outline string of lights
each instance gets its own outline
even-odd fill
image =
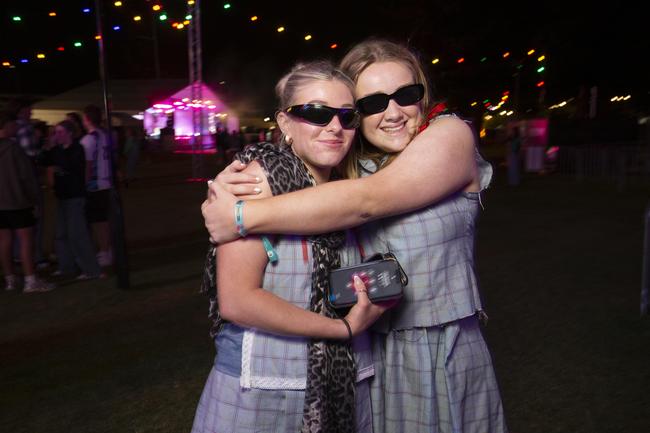
[[[195,0],[186,0],[179,2],[156,0],[117,0],[112,2],[111,23],[106,26],[105,32],[127,32],[129,22],[132,26],[144,25],[146,21],[156,20],[165,28],[173,29],[181,33],[191,25],[192,17],[179,9],[177,3],[192,4]],[[535,71],[539,78],[532,83],[542,93],[547,85],[547,56],[533,47],[525,51],[519,52],[503,50],[500,54],[494,54],[490,56],[448,54],[430,57],[430,64],[433,69],[459,67],[478,67],[496,62],[503,62],[514,69],[515,75],[525,66],[527,71]],[[20,54],[4,55],[0,51],[0,64],[2,68],[14,69],[26,66],[33,62],[47,63],[49,59],[66,54],[71,51],[86,49],[103,36],[92,34],[81,37],[77,37],[40,47],[30,52],[24,52]],[[245,25],[256,26],[267,31],[298,38],[306,43],[317,43],[323,48],[337,50],[340,44],[336,41],[324,41],[315,34],[295,31],[290,28],[289,23],[268,23],[262,15],[240,15],[240,19],[245,20]],[[66,14],[76,13],[91,19],[94,12],[93,8],[80,5],[79,9],[53,10],[44,9],[32,11],[28,13],[17,13],[4,17],[0,17],[0,21],[7,20],[5,25],[26,26],[37,18],[55,20],[66,18]],[[509,91],[506,90],[493,100],[489,98],[471,101],[470,106],[475,107],[482,105],[484,109],[501,113],[503,106],[509,102]],[[223,2],[223,13],[227,16],[236,6],[229,2]],[[263,22],[266,27],[260,27]],[[532,86],[527,81],[526,86]]]

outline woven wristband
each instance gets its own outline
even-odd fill
[[[350,324],[349,323],[344,317],[341,317],[340,319],[344,324],[346,326],[348,333],[348,340],[352,340],[353,336]]]
[[[244,226],[243,219],[243,206],[245,202],[242,200],[238,200],[235,204],[235,221],[236,229],[238,233],[241,237],[244,237],[248,234]]]

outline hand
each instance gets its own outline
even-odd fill
[[[240,161],[235,160],[218,174],[214,181],[220,184],[223,189],[236,196],[253,195],[259,194],[262,191],[258,184],[262,181],[258,176],[240,172],[248,166]]]
[[[355,276],[353,281],[355,290],[357,294],[357,303],[351,309],[346,317],[352,330],[353,336],[360,334],[368,328],[387,310],[397,304],[397,301],[389,301],[378,303],[372,303],[368,296],[366,287],[359,277]]]
[[[226,190],[217,182],[212,182],[209,187],[208,199],[203,202],[201,209],[205,221],[205,225],[210,235],[211,242],[216,243],[223,243],[237,239],[239,235],[236,230],[234,218],[234,208],[237,198]]]

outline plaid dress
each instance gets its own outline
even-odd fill
[[[376,370],[371,387],[374,432],[425,432],[486,433],[507,431],[500,397],[489,353],[479,327],[477,315],[483,313],[474,270],[473,255],[475,223],[480,205],[480,193],[465,193],[461,192],[433,205],[411,213],[388,218],[364,225],[357,232],[367,257],[378,252],[393,252],[410,279],[400,304],[385,314],[375,326],[373,349]],[[492,175],[492,167],[476,152],[482,190],[488,186]],[[373,163],[364,160],[364,167],[371,172],[375,171]]]
[[[196,411],[192,433],[222,432],[298,432],[302,425],[308,354],[309,338],[280,336],[245,327],[241,352],[241,375],[237,377],[224,373],[213,367],[207,380]],[[278,263],[267,263],[262,286],[280,297],[302,308],[309,309],[311,285],[312,253],[307,239],[297,236],[283,236],[273,245],[279,257]],[[369,381],[365,380],[374,374],[369,334],[362,334],[353,339],[353,349],[357,367],[356,406],[356,432],[372,433],[372,424]],[[347,244],[340,251],[342,265],[359,263],[360,258],[354,238],[348,235]],[[216,356],[226,356],[227,347],[220,347]]]

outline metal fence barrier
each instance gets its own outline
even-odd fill
[[[556,164],[556,170],[561,173],[575,175],[576,180],[580,181],[590,178],[604,178],[615,182],[620,189],[624,189],[630,177],[650,177],[650,147],[646,144],[628,142],[624,143],[598,144],[574,146],[566,146],[560,148]]]

